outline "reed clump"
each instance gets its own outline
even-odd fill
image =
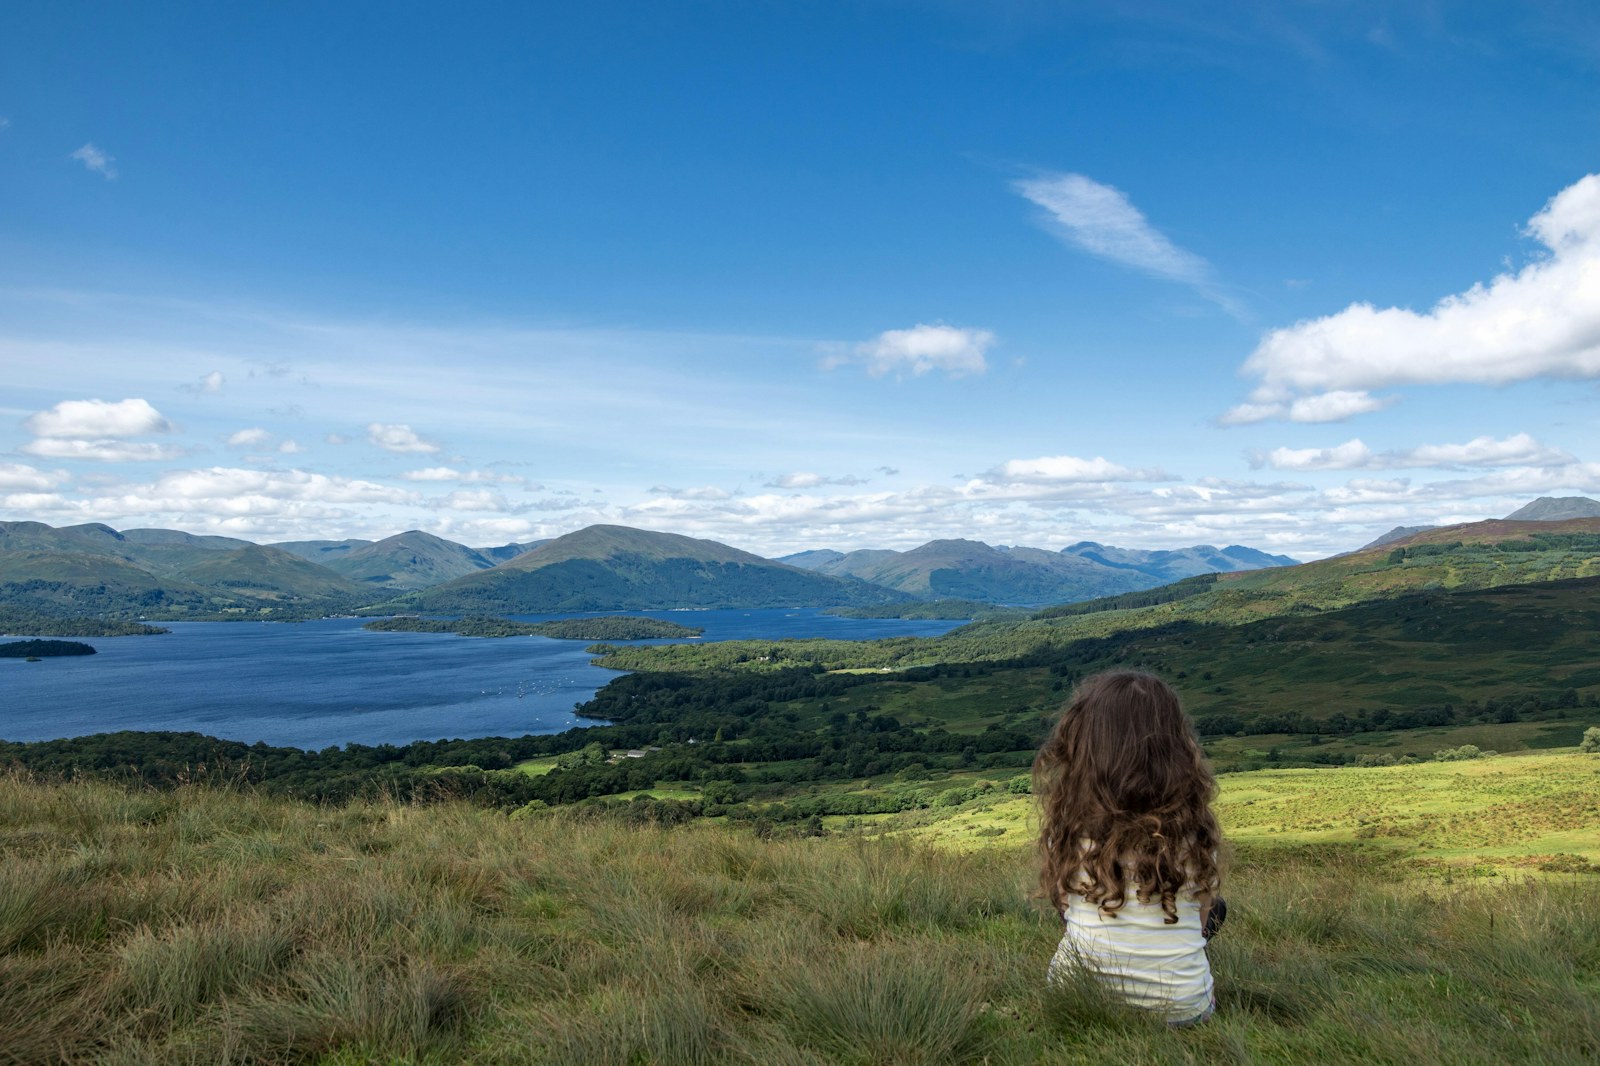
[[[661,829],[568,810],[517,819],[467,805],[314,807],[234,791],[187,788],[157,794],[93,782],[49,783],[17,775],[0,777],[0,1063],[946,1063],[1580,1061],[1600,1056],[1600,894],[1590,873],[1491,888],[1418,885],[1339,853],[1251,849],[1229,876],[1230,926],[1212,948],[1220,1010],[1206,1025],[1176,1032],[1122,1007],[1091,979],[1046,989],[1042,974],[1059,932],[1056,921],[1029,898],[1030,857],[1014,849],[957,853],[863,838],[769,839],[711,823]]]

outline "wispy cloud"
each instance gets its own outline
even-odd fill
[[[1242,371],[1261,381],[1247,400],[1221,417],[1222,424],[1244,424],[1279,418],[1301,421],[1329,421],[1376,409],[1393,400],[1372,397],[1369,390],[1406,385],[1456,383],[1500,384],[1536,378],[1600,379],[1600,174],[1590,174],[1557,194],[1530,220],[1527,231],[1547,252],[1524,267],[1444,298],[1427,312],[1357,303],[1338,313],[1269,332],[1245,363]],[[1306,412],[1334,414],[1336,418],[1306,417]]]
[[[116,180],[118,173],[115,164],[115,158],[96,146],[91,141],[69,154],[69,158],[79,161],[91,172],[100,174],[107,180]]]
[[[800,471],[785,474],[765,483],[765,487],[785,489],[805,489],[826,486],[857,486],[867,483],[865,479],[850,475],[831,477],[811,472]]]
[[[1249,456],[1252,467],[1269,466],[1275,469],[1303,471],[1370,469],[1454,469],[1520,466],[1551,468],[1576,463],[1575,457],[1565,452],[1543,445],[1526,432],[1502,439],[1482,436],[1460,444],[1422,445],[1409,450],[1375,452],[1358,438],[1331,447],[1298,449],[1282,447],[1266,452],[1253,452]]]
[[[889,330],[848,350],[832,352],[824,361],[824,367],[830,369],[853,362],[863,363],[871,376],[878,377],[893,373],[920,376],[930,371],[941,370],[952,378],[982,373],[987,370],[986,352],[996,344],[996,335],[986,330],[920,323],[909,329]]]
[[[178,390],[195,395],[213,395],[220,394],[226,381],[224,374],[220,371],[213,371],[200,378],[199,382],[179,385]]]
[[[107,462],[140,462],[163,461],[179,458],[187,454],[183,448],[148,442],[138,442],[104,439],[78,439],[40,438],[22,445],[21,452],[41,458],[85,460]]]
[[[1012,182],[1013,190],[1046,211],[1045,227],[1066,243],[1091,254],[1150,275],[1189,286],[1237,318],[1243,314],[1240,304],[1221,289],[1212,266],[1203,258],[1180,247],[1155,227],[1121,190],[1076,173],[1053,173]]]

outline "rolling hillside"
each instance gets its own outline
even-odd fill
[[[339,542],[303,542],[296,553],[361,585],[384,589],[411,590],[425,588],[496,565],[496,561],[471,548],[418,530],[412,530],[374,542],[347,541]]]
[[[863,605],[909,599],[904,594],[776,563],[717,542],[617,526],[597,525],[560,537],[504,563],[414,594],[395,602],[408,608],[432,612],[529,613],[564,611],[744,607]]]
[[[39,522],[0,523],[0,608],[44,616],[175,619],[248,613],[257,616],[350,609],[373,599],[369,591],[331,571],[282,550],[224,537],[198,536],[174,530],[135,529],[120,533],[100,523],[55,529]]]

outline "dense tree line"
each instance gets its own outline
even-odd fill
[[[66,617],[25,609],[8,607],[0,609],[0,633],[44,637],[103,637],[165,634],[171,632],[168,628],[135,622],[87,617]]]

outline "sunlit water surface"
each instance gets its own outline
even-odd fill
[[[98,649],[94,656],[53,658],[34,663],[0,658],[0,740],[29,741],[122,730],[192,730],[232,740],[316,748],[353,742],[402,744],[413,740],[555,732],[594,722],[576,717],[571,711],[617,674],[588,664],[587,642],[528,637],[499,639],[365,631],[361,619],[328,619],[302,623],[168,623],[171,634],[152,637],[79,638]],[[961,623],[947,621],[838,618],[812,608],[675,612],[631,612],[705,628],[704,640],[800,637],[847,639],[938,635]],[[530,615],[517,618],[530,621],[591,615]]]

